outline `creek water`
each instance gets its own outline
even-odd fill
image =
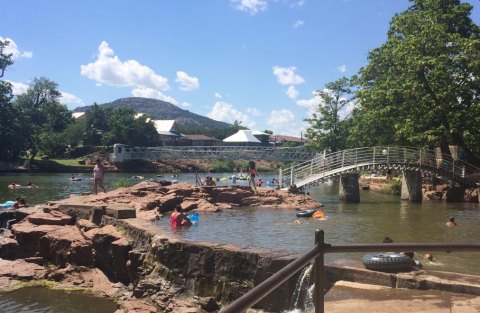
[[[5,313],[82,313],[86,312],[99,313],[109,313],[113,312],[117,309],[117,305],[112,301],[108,299],[95,297],[83,292],[69,292],[53,290],[39,287],[29,287],[20,289],[6,293],[0,293],[0,312]]]
[[[297,218],[293,209],[240,208],[214,213],[201,212],[199,222],[191,227],[173,231],[169,226],[168,217],[159,220],[157,224],[159,231],[169,233],[191,241],[205,241],[235,244],[254,247],[279,249],[304,253],[314,246],[314,231],[319,228],[325,230],[325,242],[332,244],[363,243],[378,243],[388,236],[396,242],[413,243],[430,243],[434,242],[457,243],[480,242],[480,233],[477,228],[480,223],[480,204],[464,203],[447,203],[443,201],[425,201],[421,203],[413,203],[401,200],[398,196],[362,191],[360,203],[355,204],[338,201],[338,182],[330,182],[308,189],[310,195],[325,205],[322,209],[326,214],[326,218],[320,220],[309,218]],[[82,181],[69,181],[70,174],[0,174],[0,204],[17,196],[25,197],[29,204],[40,204],[51,200],[60,199],[83,192],[92,191],[92,181],[89,175],[80,176]],[[434,253],[434,262],[421,261],[426,269],[455,272],[480,275],[479,259],[480,253],[474,252]],[[326,262],[332,264],[342,264],[362,266],[361,260],[363,254],[326,254]],[[107,189],[112,189],[120,181],[139,182],[139,178],[131,178],[138,174],[126,173],[107,173],[105,183]],[[145,179],[172,180],[195,182],[195,174],[179,174],[177,178],[165,173],[162,179],[153,174],[141,174]],[[35,189],[8,189],[7,184],[14,182],[25,185],[30,181],[39,187]],[[459,224],[451,229],[446,226],[446,220],[453,215]],[[213,174],[215,178],[229,177],[231,173]],[[217,182],[218,186],[231,184],[231,180]],[[277,174],[259,176],[267,181]],[[247,185],[246,181],[237,180],[237,185]],[[420,260],[424,251],[416,253],[416,258]]]

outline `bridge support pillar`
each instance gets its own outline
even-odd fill
[[[422,192],[422,179],[421,172],[409,170],[402,171],[402,175],[401,200],[408,200],[412,202],[422,202],[423,197]]]
[[[347,202],[356,203],[360,202],[359,173],[351,173],[340,176],[339,196],[339,199]]]

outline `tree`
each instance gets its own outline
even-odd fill
[[[44,77],[39,78],[35,78],[32,84],[25,93],[17,96],[14,103],[15,107],[20,113],[19,117],[22,123],[21,135],[25,141],[24,150],[30,150],[30,159],[32,160],[40,149],[45,148],[52,152],[52,134],[62,132],[72,121],[72,117],[66,106],[59,103],[59,99],[61,94],[58,90],[58,85],[54,82]],[[64,143],[58,143],[60,146]]]
[[[0,155],[0,160],[5,161],[10,161],[16,159],[23,147],[21,134],[22,124],[19,118],[20,114],[16,108],[12,104],[13,95],[12,91],[12,87],[10,83],[0,79],[0,149],[2,153]],[[13,64],[12,58],[12,54],[6,54],[4,49],[8,46],[9,42],[0,40],[0,78],[3,78],[7,67]]]
[[[370,52],[368,58],[369,64],[360,70],[358,83],[360,87],[356,94],[360,107],[354,114],[354,128],[352,141],[366,140],[373,144],[377,141],[386,139],[385,136],[375,137],[383,129],[393,144],[405,144],[435,147],[440,146],[443,152],[449,152],[448,144],[458,145],[464,150],[469,161],[475,161],[474,154],[480,153],[480,126],[480,36],[480,28],[472,22],[470,16],[473,6],[456,0],[411,0],[412,4],[408,9],[392,19],[386,43]]]
[[[96,103],[95,103],[85,111],[85,119],[84,144],[93,146],[101,144],[103,138],[103,134],[107,132],[108,129],[107,116],[112,110],[107,111],[101,107]]]
[[[317,94],[321,100],[317,108],[317,111],[313,113],[311,118],[305,119],[310,125],[306,132],[306,136],[312,139],[309,145],[319,151],[327,149],[333,152],[346,148],[347,130],[343,125],[347,115],[347,106],[354,104],[353,92],[350,88],[350,80],[344,76],[338,80],[325,84],[325,89],[321,91],[317,91]]]
[[[155,146],[160,143],[159,136],[152,121],[147,122],[147,118],[145,115],[135,118],[135,113],[133,109],[124,107],[120,107],[112,111],[108,116],[107,125],[108,123],[108,131],[104,134],[102,142],[105,145],[112,145],[116,143],[122,143],[133,146]]]

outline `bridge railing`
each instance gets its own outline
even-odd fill
[[[300,187],[306,184],[320,181],[345,172],[362,170],[366,168],[393,169],[407,169],[420,170],[432,175],[443,178],[467,185],[473,185],[480,180],[480,169],[472,165],[460,160],[453,160],[450,155],[444,154],[440,154],[433,150],[408,147],[399,147],[377,146],[375,147],[365,147],[340,151],[319,156],[309,161],[303,162],[289,168],[281,170],[282,177],[287,185],[294,184]]]
[[[290,161],[305,161],[314,158],[316,153],[303,146],[295,147],[252,146],[165,146],[161,147],[129,147],[123,150],[123,160],[133,160],[137,159],[150,160],[181,159],[219,159],[242,160],[267,160]],[[116,157],[112,154],[112,158]]]

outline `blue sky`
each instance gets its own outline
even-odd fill
[[[368,52],[384,43],[391,18],[406,9],[410,3],[406,0],[173,0],[129,0],[88,0],[76,1],[54,0],[0,0],[3,13],[0,22],[0,39],[10,39],[15,62],[7,71],[3,78],[13,83],[16,94],[24,91],[35,77],[46,77],[56,82],[63,94],[62,102],[72,109],[79,106],[110,102],[120,98],[135,96],[154,98],[168,101],[184,109],[225,122],[241,121],[243,125],[255,130],[269,129],[279,134],[298,136],[307,126],[303,121],[319,101],[314,96],[314,91],[323,89],[326,83],[355,74],[367,61]],[[468,0],[475,7],[471,18],[480,24],[480,1]]]

